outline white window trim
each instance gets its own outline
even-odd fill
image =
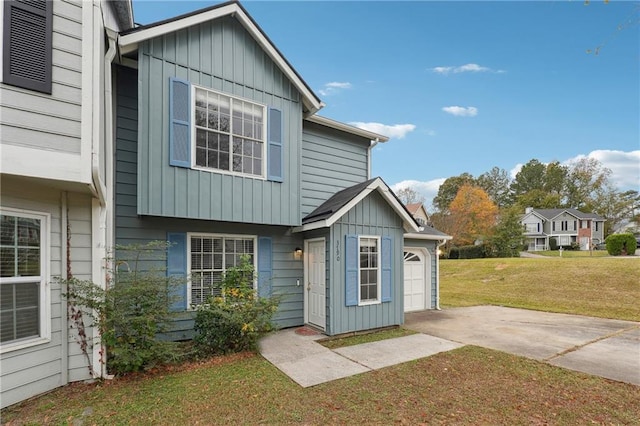
[[[191,268],[191,238],[195,237],[214,238],[253,239],[254,248],[253,267],[257,275],[258,239],[257,235],[233,234],[201,233],[203,232],[191,232],[187,234],[187,310],[195,310],[194,306],[191,299],[191,277],[192,273]],[[253,283],[253,287],[257,292],[257,277],[255,278]]]
[[[0,344],[0,354],[50,342],[51,340],[51,301],[50,256],[50,227],[51,218],[49,213],[10,208],[0,207],[0,214],[4,214],[33,219],[37,219],[41,221],[40,238],[40,254],[41,252],[40,267],[40,336],[36,337],[16,340]],[[34,282],[32,278],[22,277],[5,277],[0,279],[0,283]]]
[[[202,86],[191,84],[190,92],[191,100],[190,110],[191,130],[191,169],[214,173],[258,179],[263,180],[267,180],[267,156],[269,139],[267,132],[268,131],[269,109],[267,105],[254,100],[234,95]],[[196,107],[196,89],[203,90],[241,101],[248,102],[263,108],[264,114],[263,127],[262,131],[264,136],[263,141],[262,166],[261,175],[248,174],[227,170],[203,167],[196,165],[196,143],[197,145],[195,115]],[[232,157],[233,134],[230,133],[230,152]],[[232,164],[230,160],[230,168]]]
[[[382,253],[381,246],[381,237],[376,235],[358,235],[358,247],[357,251],[358,257],[357,261],[358,263],[358,275],[357,279],[358,291],[358,306],[365,306],[372,305],[381,304],[381,261],[382,263],[381,257]],[[372,300],[362,301],[361,296],[361,277],[360,254],[360,244],[362,239],[373,239],[377,240],[378,257],[377,261],[377,300]]]

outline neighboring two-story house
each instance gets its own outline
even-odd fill
[[[68,318],[65,290],[55,277],[77,277],[105,285],[104,260],[110,242],[107,231],[110,218],[108,154],[104,130],[105,116],[110,107],[110,68],[103,65],[116,51],[115,42],[109,46],[105,40],[105,25],[114,30],[132,27],[131,3],[103,1],[74,1],[17,0],[0,2],[2,58],[0,85],[0,403],[4,407],[70,382],[103,375],[96,330],[86,329],[87,351],[81,349],[77,330]]]
[[[594,213],[584,213],[578,210],[570,208],[562,209],[541,209],[527,208],[521,222],[524,228],[525,243],[529,251],[550,250],[550,238],[555,238],[558,246],[566,247],[575,244],[579,244],[581,250],[588,250],[597,244],[604,241],[604,218]]]

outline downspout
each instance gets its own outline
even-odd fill
[[[439,261],[440,257],[439,252],[441,247],[448,241],[446,240],[437,240],[439,241],[436,246],[436,287],[437,291],[436,296],[436,310],[441,310],[440,305],[440,270]]]
[[[377,138],[374,140],[372,140],[370,146],[368,147],[367,164],[367,179],[371,179],[371,166],[372,168],[371,161],[371,157],[373,148],[379,143],[379,139]]]

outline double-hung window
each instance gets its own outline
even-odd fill
[[[380,263],[380,241],[378,237],[359,237],[359,300],[360,304],[375,303],[380,301],[380,271],[379,267]]]
[[[47,248],[49,215],[8,209],[0,209],[0,348],[4,350],[33,344],[49,338],[50,330],[48,319],[49,311],[49,290],[47,284]]]
[[[196,167],[206,169],[256,177],[264,177],[266,169],[266,106],[223,94],[215,91],[194,86],[195,111],[194,116],[195,147],[193,163]]]
[[[251,264],[255,265],[255,257],[256,237],[201,234],[191,234],[189,238],[189,255],[190,277],[189,306],[205,304],[211,296],[221,296],[221,285],[225,273],[228,268],[240,265],[243,256],[247,256]]]

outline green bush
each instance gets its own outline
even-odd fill
[[[483,245],[466,245],[468,246],[452,247],[449,252],[449,259],[468,259],[485,258],[485,249]]]
[[[625,254],[630,255],[634,255],[636,250],[636,240],[633,234],[630,234],[612,234],[607,237],[605,241],[607,250],[610,255],[616,256]]]
[[[118,257],[115,261],[112,276],[113,280],[106,290],[89,281],[83,281],[73,278],[65,281],[67,288],[66,296],[78,330],[83,328],[81,311],[86,313],[99,328],[103,345],[106,349],[106,358],[107,370],[113,375],[142,370],[181,359],[177,343],[162,341],[156,338],[158,334],[165,332],[174,314],[170,309],[176,292],[175,286],[185,284],[167,277],[163,270],[146,269],[142,270],[143,265],[164,262],[168,242],[153,242],[143,245],[116,246]]]
[[[554,251],[559,249],[558,240],[557,242],[557,237],[551,237],[549,240],[550,250]]]
[[[194,341],[197,352],[201,355],[221,354],[251,350],[256,350],[258,339],[275,328],[271,320],[278,307],[279,299],[273,296],[268,298],[259,297],[253,287],[255,276],[254,268],[248,257],[243,257],[240,264],[236,267],[227,270],[222,283],[220,296],[210,298],[207,304],[197,306],[194,329],[195,333]]]

